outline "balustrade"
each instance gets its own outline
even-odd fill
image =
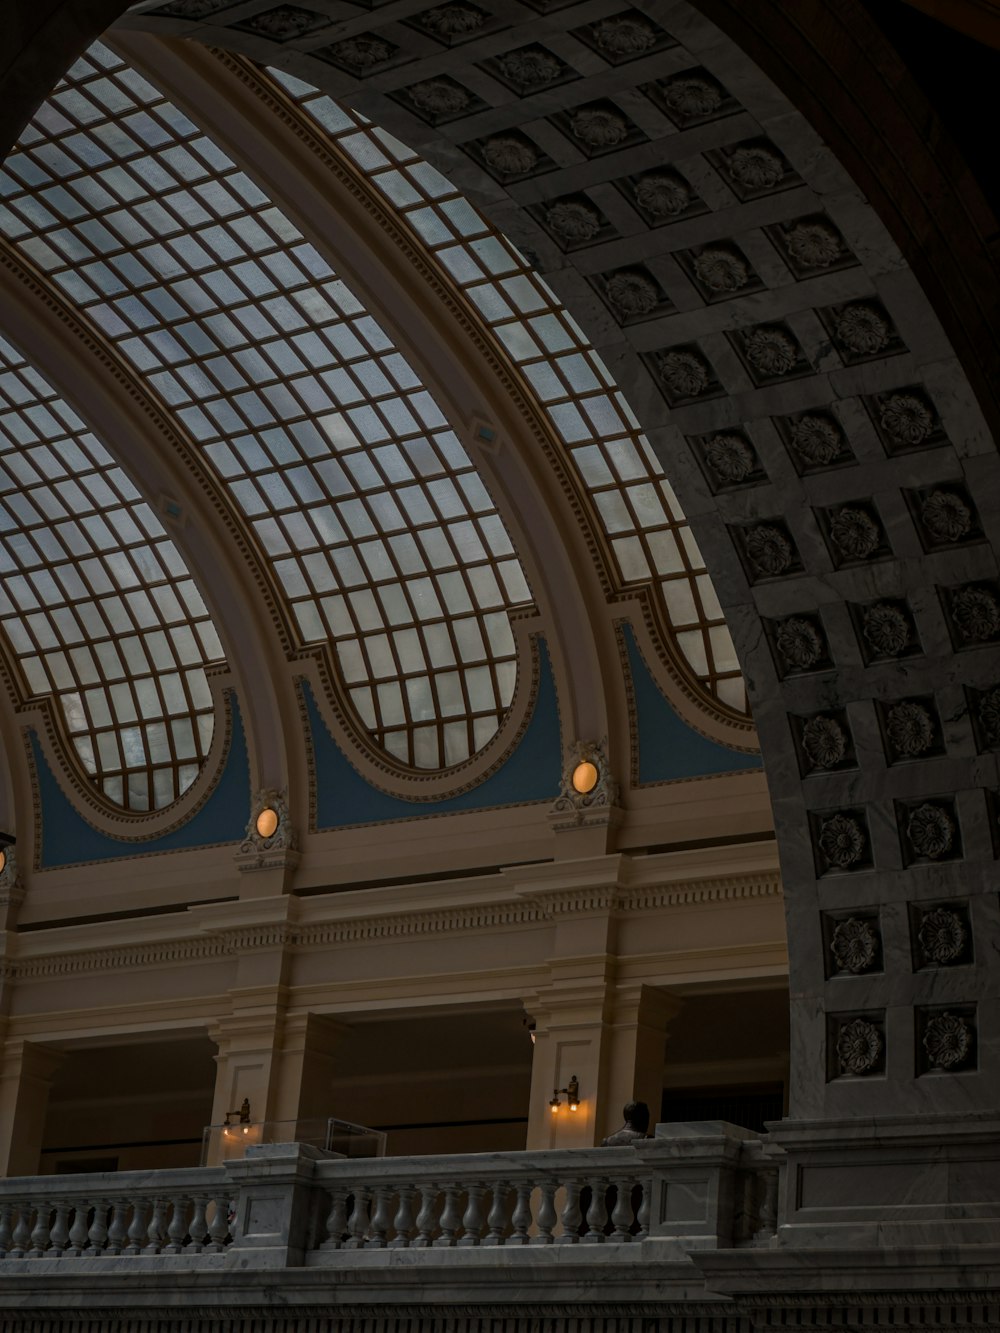
[[[297,1145],[267,1145],[245,1160],[202,1169],[0,1180],[0,1260],[86,1262],[106,1257],[134,1258],[141,1265],[170,1266],[205,1259],[214,1264],[244,1263],[253,1251],[269,1253],[268,1264],[351,1263],[350,1252],[366,1252],[356,1263],[377,1263],[376,1251],[406,1249],[436,1251],[432,1263],[462,1262],[462,1250],[532,1247],[531,1263],[544,1262],[548,1247],[602,1246],[601,1263],[622,1247],[646,1240],[672,1241],[683,1252],[686,1238],[713,1245],[755,1246],[770,1243],[777,1222],[778,1168],[756,1140],[697,1126],[698,1134],[615,1148],[349,1160]],[[668,1216],[665,1202],[675,1186],[684,1200],[693,1192],[705,1201],[704,1223],[678,1224]]]
[[[380,1180],[361,1182],[371,1168],[355,1166],[351,1183],[330,1182],[330,1207],[314,1247],[320,1251],[393,1248],[457,1248],[590,1243],[622,1244],[632,1242],[648,1229],[642,1213],[649,1191],[650,1172],[636,1159],[631,1170],[620,1168],[608,1179],[573,1163],[562,1170],[525,1167],[529,1178],[511,1179],[509,1156],[503,1163],[504,1178],[418,1179],[436,1159],[411,1159],[399,1164],[413,1174],[384,1175],[392,1159],[379,1162]],[[481,1159],[471,1158],[468,1165],[482,1172]],[[318,1174],[322,1180],[328,1164],[321,1164]],[[339,1170],[349,1164],[331,1164]],[[416,1199],[421,1205],[414,1218]]]
[[[224,1187],[211,1192],[212,1184],[225,1185],[223,1174],[213,1170],[154,1173],[168,1188],[151,1196],[144,1191],[149,1173],[134,1173],[135,1185],[130,1184],[131,1173],[99,1177],[100,1184],[88,1189],[85,1177],[57,1177],[0,1181],[0,1259],[70,1259],[112,1256],[192,1255],[222,1251],[232,1240],[229,1225],[230,1194]],[[179,1176],[175,1186],[169,1179]]]

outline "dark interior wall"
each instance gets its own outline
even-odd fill
[[[198,1166],[200,1162],[203,1127],[211,1120],[215,1077],[214,1046],[204,1035],[174,1040],[80,1048],[68,1052],[56,1075],[50,1095],[39,1170],[43,1174],[82,1167],[83,1163],[103,1161],[113,1170]]]

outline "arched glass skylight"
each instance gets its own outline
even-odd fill
[[[213,709],[204,666],[222,659],[221,646],[203,602],[178,551],[134,486],[80,419],[12,345],[0,337],[0,622],[32,697],[54,696],[83,768],[109,800],[134,812],[168,806],[193,783],[213,741]]]
[[[610,373],[558,299],[512,245],[488,223],[440,173],[387,133],[302,81],[276,69],[269,72],[297,105],[366,175],[436,257],[452,281],[463,288],[526,377],[565,446],[567,456],[582,486],[590,493],[613,552],[621,587],[649,585],[657,589],[675,641],[694,674],[718,700],[741,714],[748,711],[746,690],[729,631],[694,537],[667,478]]]
[[[531,601],[524,575],[494,504],[444,417],[397,349],[315,249],[214,142],[100,42],[75,65],[28,127],[0,182],[0,228],[107,336],[182,423],[239,506],[281,583],[305,645],[332,640],[350,699],[377,743],[408,765],[435,770],[464,760],[494,736],[513,697],[517,664],[508,611]]]

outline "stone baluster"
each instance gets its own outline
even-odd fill
[[[229,1220],[230,1200],[225,1193],[219,1192],[213,1195],[212,1202],[214,1206],[213,1216],[208,1228],[209,1240],[205,1247],[205,1252],[221,1252],[231,1238]]]
[[[113,1202],[111,1218],[107,1234],[105,1253],[112,1255],[118,1255],[122,1253],[127,1236],[126,1221],[129,1205],[127,1200],[119,1198]]]
[[[353,1199],[353,1206],[348,1224],[349,1236],[345,1248],[350,1249],[357,1249],[364,1248],[367,1240],[370,1226],[369,1209],[369,1203],[370,1195],[364,1187],[355,1187]]]
[[[15,1258],[24,1257],[30,1244],[32,1229],[30,1219],[32,1210],[29,1204],[23,1203],[15,1205],[16,1214],[12,1237],[12,1244],[8,1257]]]
[[[81,1199],[76,1201],[74,1205],[74,1214],[69,1233],[69,1244],[65,1251],[66,1257],[79,1257],[84,1253],[89,1234],[89,1202]]]
[[[463,1235],[457,1244],[461,1247],[478,1246],[481,1242],[482,1233],[484,1224],[483,1209],[483,1195],[485,1191],[485,1186],[481,1184],[472,1184],[467,1187],[467,1203],[462,1218]]]
[[[533,1185],[525,1180],[517,1184],[516,1200],[511,1220],[513,1232],[507,1243],[510,1244],[525,1245],[529,1243],[529,1232],[532,1221],[531,1196],[533,1191]]]
[[[12,1245],[12,1220],[13,1206],[8,1200],[0,1205],[0,1258],[6,1257]]]
[[[435,1247],[455,1247],[457,1234],[462,1221],[462,1212],[459,1206],[459,1197],[462,1189],[456,1184],[448,1184],[444,1186],[445,1200],[440,1219],[440,1227],[441,1233],[433,1243]]]
[[[488,1233],[481,1243],[485,1246],[502,1246],[505,1242],[508,1219],[507,1201],[511,1186],[506,1182],[494,1182],[491,1192],[491,1203],[487,1218]]]
[[[318,1248],[322,1250],[337,1249],[342,1247],[347,1229],[347,1215],[346,1206],[347,1190],[342,1186],[335,1186],[331,1192],[331,1207],[324,1223],[325,1237]]]
[[[127,1231],[128,1244],[124,1251],[124,1255],[137,1255],[141,1253],[147,1237],[146,1220],[149,1203],[148,1199],[137,1198],[133,1202],[133,1212],[131,1221]]]
[[[49,1253],[50,1257],[58,1257],[63,1254],[69,1242],[69,1215],[72,1206],[66,1199],[55,1203],[55,1217],[50,1234],[50,1244]],[[2,1249],[2,1242],[0,1242],[0,1249]]]
[[[408,1247],[414,1230],[414,1224],[413,1203],[416,1192],[412,1186],[404,1185],[399,1187],[398,1198],[398,1206],[393,1222],[394,1235],[389,1244],[391,1248],[401,1248]]]
[[[182,1253],[185,1247],[185,1242],[188,1232],[187,1223],[190,1198],[186,1195],[179,1194],[173,1196],[170,1202],[172,1211],[170,1221],[166,1231],[167,1243],[163,1248],[163,1253]]]
[[[142,1252],[151,1255],[160,1253],[166,1239],[165,1217],[168,1205],[168,1200],[162,1197],[154,1198],[152,1215],[147,1230],[147,1243]]]
[[[767,1244],[774,1235],[777,1227],[778,1172],[775,1170],[764,1173],[764,1193],[758,1216],[758,1227],[753,1238],[753,1244],[758,1245]]]
[[[436,1185],[424,1185],[420,1187],[421,1201],[421,1206],[416,1220],[417,1236],[413,1242],[413,1248],[426,1248],[432,1246],[434,1233],[437,1223],[437,1200],[439,1191]]]
[[[637,1213],[638,1230],[634,1238],[638,1242],[648,1237],[649,1233],[652,1199],[652,1182],[648,1176],[638,1182],[641,1190],[641,1201]]]
[[[580,1204],[581,1181],[569,1180],[565,1182],[565,1200],[561,1215],[562,1233],[559,1239],[559,1244],[574,1244],[579,1242],[579,1231],[582,1219]]]
[[[392,1222],[393,1214],[391,1204],[394,1186],[382,1184],[375,1188],[375,1208],[371,1221],[371,1234],[366,1243],[366,1248],[385,1248],[388,1240],[388,1232]]]
[[[632,1238],[630,1229],[633,1221],[632,1196],[632,1181],[624,1177],[619,1177],[612,1183],[616,1192],[611,1218],[615,1230],[609,1240],[619,1243],[630,1242]]]
[[[108,1232],[107,1222],[111,1202],[98,1198],[94,1203],[93,1217],[88,1232],[88,1244],[84,1254],[94,1256],[104,1253]]]
[[[553,1231],[558,1219],[554,1201],[554,1197],[557,1189],[557,1183],[553,1180],[545,1180],[540,1183],[540,1196],[536,1219],[537,1233],[531,1243],[535,1245],[551,1245],[554,1241]]]
[[[27,1254],[29,1258],[42,1257],[49,1248],[50,1240],[50,1224],[52,1213],[52,1204],[41,1200],[37,1207],[35,1221],[30,1237],[30,1248]]]
[[[194,1252],[199,1252],[203,1249],[208,1232],[206,1215],[209,1201],[209,1196],[202,1194],[191,1196],[191,1217],[188,1229],[188,1241],[184,1249]]]
[[[585,1243],[603,1243],[605,1239],[604,1230],[607,1220],[606,1194],[607,1183],[604,1179],[599,1178],[590,1180],[591,1196],[590,1203],[586,1213],[587,1230],[583,1239]]]

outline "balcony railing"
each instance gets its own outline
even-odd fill
[[[437,1266],[467,1250],[518,1252],[540,1256],[547,1247],[603,1246],[602,1259],[626,1246],[649,1245],[660,1253],[764,1244],[774,1235],[778,1168],[768,1160],[760,1139],[719,1121],[682,1126],[659,1126],[657,1138],[621,1147],[357,1160],[336,1159],[302,1143],[251,1147],[245,1159],[210,1168],[22,1178],[0,1181],[0,1272],[98,1270],[110,1259],[136,1268],[342,1267],[375,1261],[368,1251],[425,1250]]]

